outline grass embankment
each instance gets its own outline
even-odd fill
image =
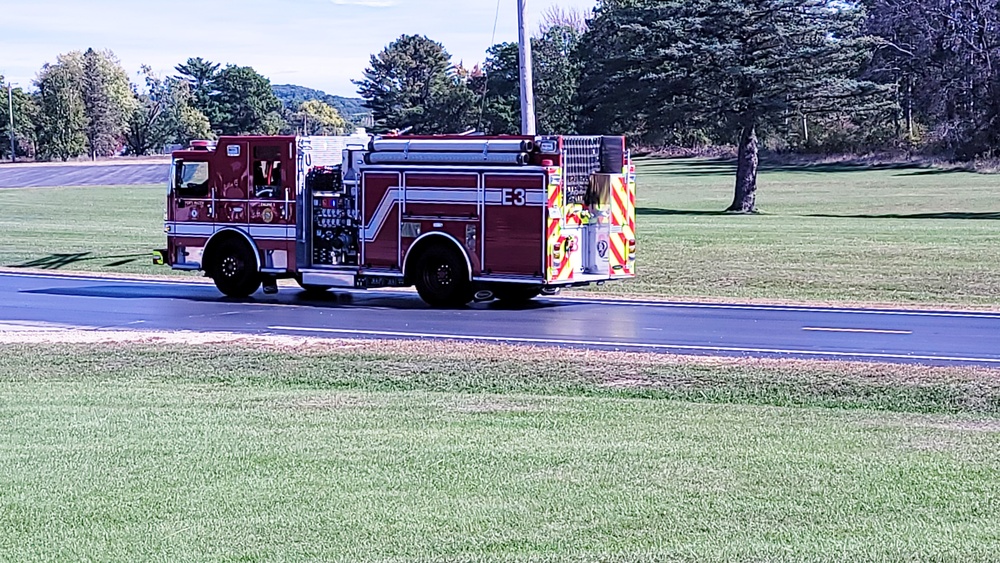
[[[992,561],[1000,547],[1000,384],[992,371],[705,359],[682,364],[657,356],[424,343],[265,345],[250,341],[195,346],[178,343],[36,345],[5,344],[0,353],[0,560],[57,560],[624,561],[874,561],[879,560]]]
[[[835,165],[761,170],[758,204],[764,213],[750,217],[720,214],[732,197],[732,165],[710,160],[643,160],[638,164],[639,279],[631,282],[610,284],[601,291],[618,294],[713,298],[981,306],[996,306],[1000,288],[1000,206],[996,203],[1000,182],[996,176],[913,168],[871,169]],[[0,190],[0,238],[0,265],[134,273],[169,273],[148,263],[148,250],[162,246],[163,186],[116,188],[60,188]]]

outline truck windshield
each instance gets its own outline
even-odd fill
[[[183,197],[205,197],[208,193],[209,166],[207,162],[189,162],[177,161],[175,165],[176,174],[175,183],[176,195]]]

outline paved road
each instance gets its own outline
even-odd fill
[[[225,331],[253,334],[291,334],[332,337],[444,338],[690,354],[739,355],[762,357],[826,358],[935,364],[972,364],[1000,367],[1000,314],[932,311],[905,311],[682,303],[648,303],[566,298],[542,299],[519,311],[495,303],[474,305],[460,310],[428,310],[415,294],[386,291],[336,293],[315,301],[296,289],[283,289],[275,297],[259,293],[249,300],[235,301],[221,297],[211,284],[183,281],[160,282],[26,274],[0,274],[0,323],[51,323],[97,329]]]
[[[0,166],[0,188],[46,187],[59,186],[87,186],[165,184],[169,173],[169,163],[157,163],[153,164],[77,165],[72,164],[23,166],[19,165]]]

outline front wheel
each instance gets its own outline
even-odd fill
[[[419,257],[415,279],[415,284],[419,295],[425,302],[434,307],[458,307],[464,305],[473,299],[473,293],[472,286],[470,282],[468,269],[464,260],[458,253],[439,246],[433,246]]]
[[[245,243],[234,238],[221,243],[214,253],[213,264],[210,274],[217,288],[224,294],[230,297],[244,298],[254,293],[261,286],[261,279],[256,267],[256,260],[252,249]]]

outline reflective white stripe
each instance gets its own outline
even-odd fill
[[[362,230],[362,237],[367,242],[374,242],[395,205],[399,204],[399,192],[405,192],[405,204],[430,204],[447,205],[451,204],[476,205],[480,203],[480,192],[479,188],[410,187],[402,188],[395,186],[387,190],[369,223]],[[490,188],[485,191],[485,205],[505,205],[511,191],[521,188]],[[523,190],[523,206],[539,207],[546,205],[546,193],[542,190]]]
[[[288,227],[284,225],[251,225],[249,228],[249,233],[253,238],[267,237],[274,238],[276,237],[283,238],[288,236]]]
[[[443,205],[461,203],[475,204],[479,202],[480,194],[479,190],[475,188],[415,188],[407,187],[405,191],[405,203],[434,203]],[[524,206],[543,206],[546,202],[546,193],[542,190],[525,190],[518,188],[490,188],[485,191],[485,203],[489,205],[503,205],[513,191],[518,190],[523,194]]]
[[[235,223],[223,223],[213,224],[182,222],[168,222],[164,224],[168,229],[168,236],[203,237],[210,237],[220,230],[227,229],[238,229],[248,233],[253,239],[272,240],[291,240],[294,236],[294,226],[278,225],[251,225]]]
[[[362,236],[365,242],[370,242],[374,241],[393,208],[398,202],[399,187],[390,187],[383,196],[381,201],[369,223],[362,229]]]
[[[486,204],[491,205],[504,205],[511,192],[516,189],[519,190],[521,188],[491,189],[486,190]],[[546,193],[542,190],[522,190],[524,195],[524,206],[534,207],[537,206],[543,206],[547,203],[546,198]]]
[[[177,236],[208,237],[215,233],[217,229],[211,224],[178,222],[180,223],[165,223],[168,229],[168,233]]]
[[[451,189],[445,188],[415,188],[407,187],[405,191],[405,197],[406,203],[465,204],[478,204],[479,200],[479,191],[475,188],[455,188]]]

